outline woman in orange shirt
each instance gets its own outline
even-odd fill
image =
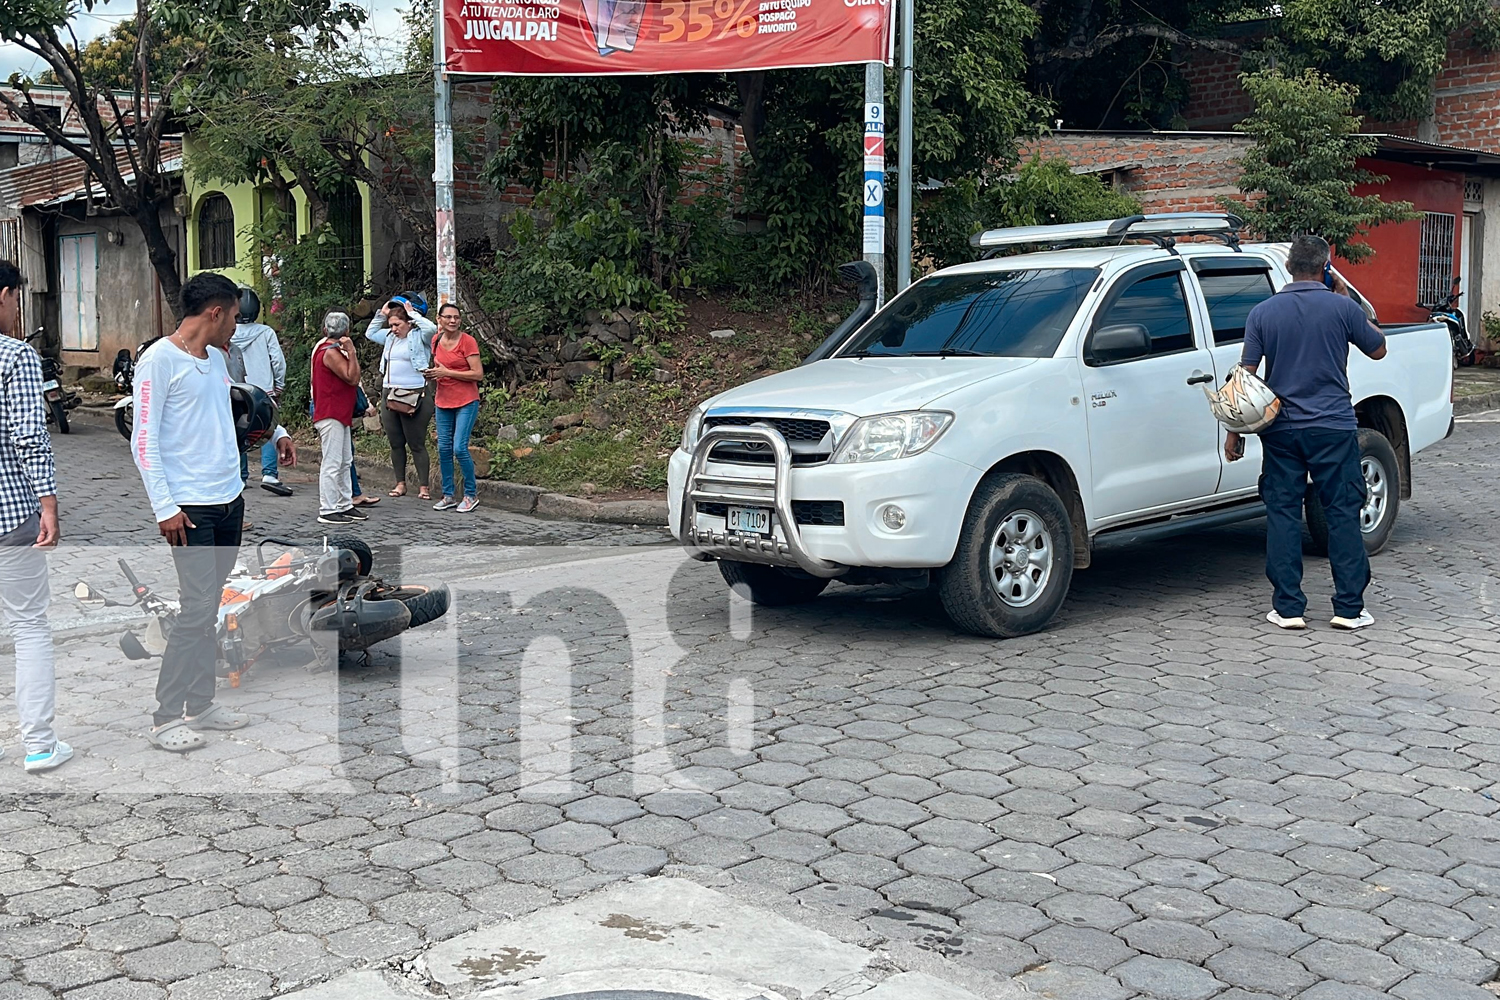
[[[435,417],[443,495],[433,508],[440,511],[454,509],[462,513],[470,512],[478,505],[476,477],[468,445],[479,409],[479,383],[484,376],[478,345],[474,338],[460,330],[460,311],[456,304],[449,302],[439,308],[439,336],[432,343],[433,367],[424,373],[427,378],[436,380]],[[461,501],[455,502],[456,488],[454,473],[455,458],[464,478],[464,495]]]

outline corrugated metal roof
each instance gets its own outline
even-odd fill
[[[103,193],[97,180],[89,184],[88,171],[83,161],[69,155],[51,161],[0,171],[0,206],[16,211],[26,208],[63,203],[83,197],[90,186],[101,198]],[[166,174],[182,170],[181,143],[168,141],[161,144],[161,167]],[[129,157],[123,147],[116,152],[117,166],[128,182],[134,176]]]

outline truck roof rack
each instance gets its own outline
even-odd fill
[[[1110,220],[1054,225],[1027,226],[987,230],[970,237],[971,246],[986,251],[985,257],[1004,248],[1026,245],[1061,246],[1107,242],[1122,243],[1130,239],[1144,239],[1172,252],[1176,238],[1183,236],[1204,236],[1218,238],[1234,249],[1239,250],[1239,230],[1243,224],[1241,218],[1228,213],[1180,212],[1137,215]]]

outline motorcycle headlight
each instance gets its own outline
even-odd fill
[[[909,411],[860,418],[849,430],[830,461],[841,464],[889,460],[913,456],[929,448],[953,422],[954,414],[943,411]]]
[[[683,451],[690,453],[696,445],[701,433],[703,420],[706,409],[705,404],[699,404],[690,413],[684,426],[680,446]]]

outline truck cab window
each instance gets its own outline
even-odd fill
[[[1215,344],[1222,345],[1239,342],[1244,339],[1246,317],[1253,308],[1273,294],[1269,270],[1261,268],[1247,268],[1242,270],[1212,270],[1199,273],[1198,280],[1203,292],[1212,324]]]
[[[1179,272],[1168,272],[1142,278],[1124,290],[1099,314],[1094,323],[1094,329],[1123,324],[1137,324],[1145,327],[1151,337],[1151,356],[1167,354],[1190,349],[1194,346],[1191,322]]]

